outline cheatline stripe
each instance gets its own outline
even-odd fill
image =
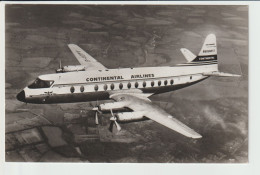
[[[193,63],[195,62],[189,62],[180,64],[180,65],[184,65],[188,64],[192,65],[196,65],[199,64],[197,65],[204,64],[214,64],[219,62],[215,61],[217,62],[213,61],[215,62],[199,62]]]
[[[217,62],[215,63],[205,63],[193,64],[187,63],[181,64],[177,64],[180,65],[206,65],[215,64],[219,64]]]
[[[205,63],[203,64],[179,64],[176,66],[196,66],[209,65],[214,65],[218,63]]]
[[[188,62],[189,63],[205,63],[218,62],[218,60],[212,60],[210,61],[200,61]]]

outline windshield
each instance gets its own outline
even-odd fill
[[[27,87],[33,89],[40,88],[48,88],[52,85],[54,81],[42,80],[38,78],[32,83],[32,84]]]

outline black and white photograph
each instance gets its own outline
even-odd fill
[[[5,162],[59,162],[104,163],[228,163],[248,163],[249,143],[248,90],[249,34],[249,5],[148,5],[56,4],[5,4]]]

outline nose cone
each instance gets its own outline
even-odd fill
[[[18,93],[16,97],[17,99],[18,100],[22,102],[25,102],[25,94],[24,90],[22,91],[19,93]]]

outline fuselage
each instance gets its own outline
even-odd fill
[[[50,74],[42,75],[37,78],[34,83],[23,89],[23,91],[18,94],[17,98],[21,101],[28,103],[48,104],[53,103],[65,103],[82,102],[109,99],[109,94],[113,91],[127,90],[132,91],[138,90],[147,93],[157,94],[172,91],[189,86],[208,78],[201,73],[210,71],[214,65],[204,65],[188,66],[178,65],[180,66],[168,67],[151,67],[129,68],[84,71]]]

